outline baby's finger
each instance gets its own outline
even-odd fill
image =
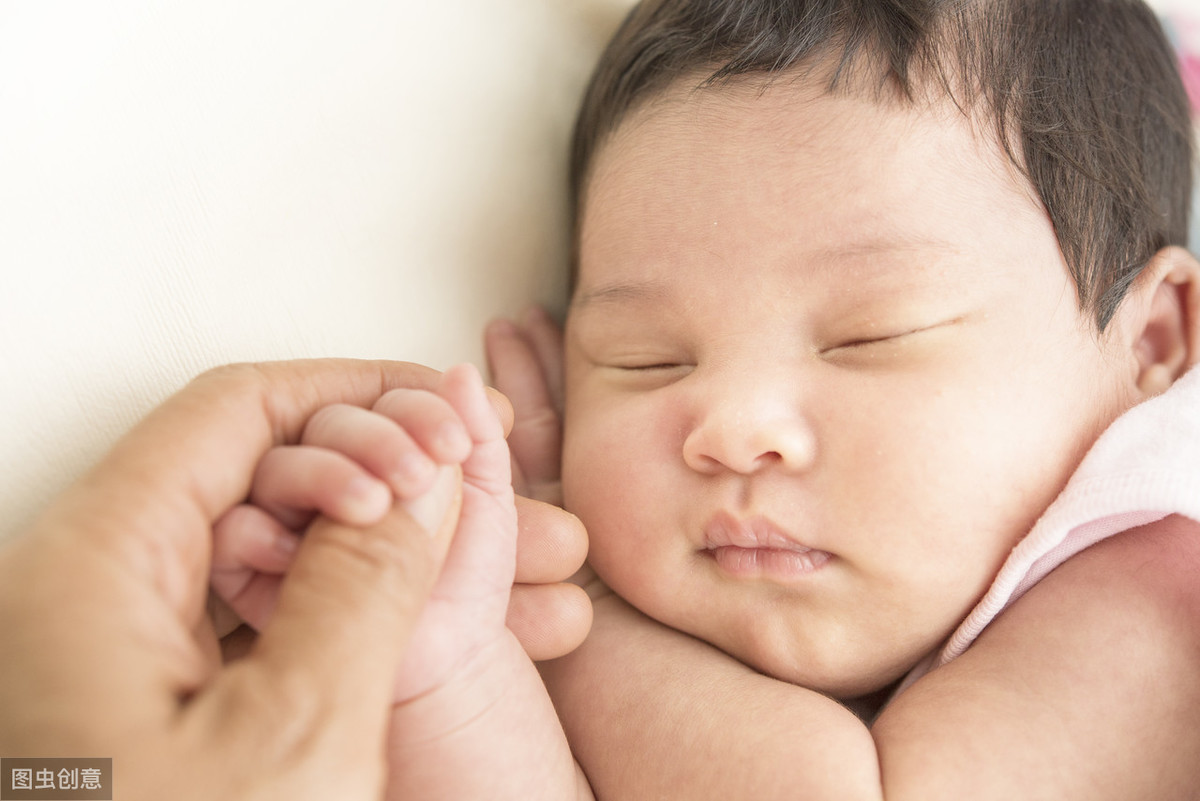
[[[565,581],[577,572],[586,559],[588,547],[586,531],[577,517],[552,505],[521,497],[516,497],[519,527],[515,582],[527,584],[547,584]]]
[[[490,402],[478,370],[471,364],[459,364],[444,373],[437,392],[457,414],[466,428],[467,433],[475,444],[504,439],[504,430],[497,411]]]
[[[399,497],[414,497],[429,489],[436,475],[436,463],[402,426],[383,414],[351,405],[336,405],[320,409],[307,423],[301,444],[338,452],[352,460],[389,485]]]
[[[211,567],[214,574],[231,572],[247,569],[259,572],[278,574],[285,572],[291,561],[299,544],[300,537],[262,509],[247,503],[234,508],[215,523]]]
[[[392,505],[392,493],[388,486],[350,458],[330,450],[307,446],[285,446],[270,449],[260,462],[252,487],[250,501],[279,520],[283,525],[294,529],[302,527],[318,512],[344,525],[355,526],[369,525],[380,520]]]
[[[508,320],[496,320],[488,328],[485,335],[485,345],[492,379],[497,389],[509,398],[514,408],[514,422],[509,437],[510,449],[526,480],[532,484],[548,483],[559,478],[561,447],[561,420],[534,345]]]
[[[587,636],[592,622],[592,605],[584,589],[572,584],[546,584],[542,585],[514,585],[508,608],[506,624],[520,642],[529,657],[535,661],[554,659],[565,655],[579,646]]]
[[[385,393],[372,409],[379,414],[384,415],[402,428],[423,450],[436,463],[445,465],[462,463],[471,453],[472,442],[464,423],[448,402],[436,394],[422,390],[398,389]]]
[[[213,560],[210,583],[217,596],[244,621],[256,629],[264,625],[273,610],[281,579],[294,558],[300,538],[257,506],[241,505],[233,509],[214,524]]]
[[[537,356],[544,378],[555,408],[561,414],[564,407],[564,358],[563,333],[557,322],[553,320],[543,307],[534,305],[522,315],[521,328],[526,338],[531,344]]]
[[[471,455],[462,465],[464,479],[470,484],[507,503],[512,495],[512,476],[509,448],[504,436],[504,427],[496,409],[491,403],[478,370],[471,364],[460,364],[446,371],[437,390],[454,408],[465,425],[474,443]]]

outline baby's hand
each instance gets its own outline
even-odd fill
[[[563,374],[563,347],[561,330],[543,309],[534,306],[517,322],[501,319],[493,321],[485,332],[485,349],[494,385],[511,401],[514,411],[514,422],[509,441],[513,456],[514,483],[520,495],[562,506],[560,471],[562,442]]]
[[[281,579],[306,527],[318,513],[349,525],[367,525],[379,519],[396,499],[428,528],[441,521],[423,519],[432,495],[463,490],[460,524],[443,571],[408,649],[411,656],[397,687],[399,700],[433,689],[489,641],[503,634],[505,611],[514,576],[516,516],[511,487],[508,451],[499,417],[489,402],[477,371],[466,365],[447,372],[436,393],[400,389],[383,396],[372,411],[350,406],[330,406],[312,416],[298,445],[278,447],[265,456],[255,476],[248,503],[234,509],[216,525],[212,583],[217,594],[252,627],[261,627],[271,615]]]
[[[300,535],[319,513],[345,525],[369,525],[379,520],[396,498],[417,500],[432,487],[440,465],[458,465],[470,454],[472,443],[459,416],[443,397],[421,390],[396,390],[381,398],[374,411],[347,405],[332,405],[319,410],[307,423],[299,444],[275,447],[264,456],[255,473],[248,502],[232,509],[216,524],[211,582],[216,594],[253,628],[261,628],[272,612],[281,578],[300,542]]]

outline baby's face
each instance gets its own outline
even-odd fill
[[[1053,499],[1098,433],[1135,399],[1134,357],[1096,334],[1079,305],[1047,216],[995,146],[976,137],[958,110],[881,105],[856,97],[830,97],[782,80],[765,93],[759,84],[666,96],[629,118],[597,156],[586,200],[578,283],[567,325],[567,404],[564,463],[566,504],[589,528],[592,566],[615,591],[651,617],[711,643],[767,674],[847,698],[884,687],[941,643],[984,592],[1009,551]]]

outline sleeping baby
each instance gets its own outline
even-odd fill
[[[1200,266],[1186,247],[1193,149],[1188,104],[1171,49],[1155,16],[1138,0],[876,0],[647,0],[635,8],[605,51],[582,105],[573,150],[575,265],[563,338],[545,315],[488,329],[495,385],[512,399],[517,418],[508,442],[522,476],[548,493],[561,472],[561,503],[587,527],[594,630],[579,651],[540,667],[563,727],[539,713],[541,686],[529,689],[527,657],[507,645],[500,616],[459,616],[429,648],[448,657],[395,710],[444,716],[436,746],[398,738],[395,757],[409,764],[429,754],[425,797],[755,798],[1191,798],[1200,762],[1200,672],[1200,370]],[[499,536],[516,549],[507,451],[475,378],[462,367],[447,375],[448,389],[359,421],[321,443],[398,498],[428,491],[372,472],[377,427],[407,433],[405,448],[431,475],[461,466],[463,498],[485,499],[459,522],[463,547],[484,549]],[[494,551],[446,602],[453,606],[505,594],[513,554]],[[287,567],[233,560],[223,593],[247,618],[247,581]],[[509,681],[533,702],[507,706],[485,691]],[[449,426],[471,443],[441,451],[430,432]],[[462,700],[454,710],[437,699],[447,686]]]

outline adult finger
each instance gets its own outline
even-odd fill
[[[309,528],[281,588],[273,615],[263,628],[252,652],[238,663],[239,671],[222,675],[196,702],[196,714],[207,719],[223,709],[232,716],[224,725],[235,732],[247,727],[247,715],[287,716],[291,722],[279,736],[296,736],[295,746],[335,764],[374,764],[379,755],[357,755],[349,751],[385,731],[394,679],[415,624],[437,578],[456,525],[461,497],[461,475],[458,467],[442,467],[432,489],[417,499],[396,504],[378,524],[362,528],[347,527],[322,517]],[[243,713],[236,712],[251,697],[257,698]],[[286,753],[289,742],[278,745]]]

